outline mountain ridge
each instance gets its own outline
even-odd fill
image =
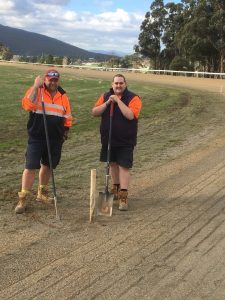
[[[89,50],[92,52],[101,54],[114,56],[123,57],[127,55],[131,55],[131,54],[120,51],[114,50]]]
[[[49,37],[45,35],[32,32],[7,26],[0,24],[0,42],[10,49],[15,55],[28,56],[37,56],[46,55],[50,54],[56,56],[67,56],[72,58],[81,59],[86,59],[93,58],[98,60],[102,60],[109,59],[112,55],[97,53],[85,50],[80,48],[61,41],[57,39]]]

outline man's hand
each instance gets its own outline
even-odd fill
[[[63,141],[66,141],[68,138],[68,130],[65,130],[63,137]]]
[[[29,100],[35,104],[37,104],[38,100],[37,96],[38,94],[38,89],[42,87],[43,87],[44,81],[44,80],[40,75],[36,77],[32,88],[29,95],[28,94],[28,98],[31,99]]]
[[[120,101],[121,101],[119,97],[116,95],[112,95],[110,96],[108,101],[112,102],[117,103]]]
[[[129,120],[133,120],[134,119],[134,115],[131,109],[126,105],[121,100],[117,95],[112,95],[110,96],[108,101],[112,102],[117,103],[119,108],[121,112],[124,116],[126,118]]]
[[[44,85],[44,81],[43,77],[39,75],[39,76],[36,77],[34,83],[34,88],[38,89]]]

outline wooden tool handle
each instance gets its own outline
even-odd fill
[[[95,208],[96,200],[95,202],[96,198],[95,200],[96,194],[96,169],[91,169],[91,174],[90,191],[90,212],[89,221],[92,222],[93,220],[93,215]]]

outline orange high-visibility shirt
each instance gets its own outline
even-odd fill
[[[46,88],[42,88],[42,94],[43,96],[46,115],[60,117],[64,118],[64,126],[67,127],[71,127],[72,125],[72,118],[69,100],[65,92],[63,94],[60,87],[56,94],[53,98],[52,98]],[[37,114],[43,114],[42,108],[41,97],[41,93],[39,88],[38,92],[36,102],[32,102],[29,98],[29,96],[31,92],[32,87],[27,90],[27,91],[22,101],[22,107],[26,110],[30,112],[33,112]]]

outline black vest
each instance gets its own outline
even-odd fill
[[[112,122],[112,128],[111,145],[112,147],[127,146],[135,146],[137,139],[137,134],[138,122],[136,118],[129,120],[123,116],[117,104],[118,103],[114,103],[114,108]],[[101,142],[104,146],[108,145],[109,130],[110,118],[110,106],[108,106],[102,115],[101,123],[100,128],[101,138]],[[128,106],[131,101],[136,95],[126,89],[125,90],[122,96],[121,101]],[[110,96],[114,94],[112,87],[110,91],[104,94],[104,103],[108,100]]]

